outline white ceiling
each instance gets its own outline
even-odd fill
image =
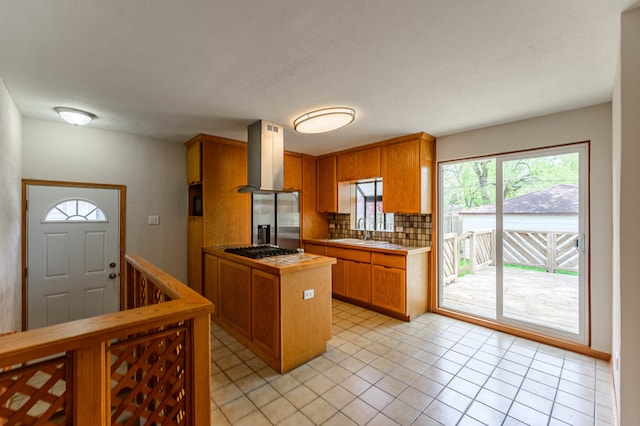
[[[1,0],[0,5],[0,74],[23,117],[60,121],[53,108],[59,105],[89,110],[99,116],[90,127],[182,142],[202,132],[246,141],[246,126],[259,118],[286,125],[285,149],[312,154],[319,154],[425,130],[437,137],[467,130],[610,101],[618,56],[620,14],[633,0],[313,0],[106,0]],[[301,135],[292,130],[291,123],[300,113],[326,106],[350,106],[357,110],[355,123],[326,135]]]

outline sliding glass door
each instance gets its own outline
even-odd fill
[[[588,334],[587,230],[588,182],[587,163],[588,147],[586,143],[563,147],[440,164],[439,292],[439,307],[488,319],[575,342],[586,343]]]

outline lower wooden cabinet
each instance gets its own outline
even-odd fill
[[[406,285],[405,270],[378,265],[372,265],[371,269],[372,271],[371,300],[373,305],[386,309],[392,310],[396,312],[404,314],[406,311]]]
[[[188,251],[187,260],[188,264],[187,275],[187,281],[189,286],[195,291],[200,294],[202,294],[202,266],[203,226],[203,218],[196,216],[190,216],[188,220]]]
[[[346,296],[353,299],[367,303],[371,303],[371,265],[368,263],[349,261],[344,261],[345,267]]]
[[[215,320],[219,315],[219,308],[218,297],[219,287],[218,272],[219,258],[205,253],[201,258],[203,263],[203,275],[208,278],[203,281],[203,296],[212,302],[215,308],[212,316]]]
[[[342,296],[346,296],[346,261],[338,258],[336,264],[332,265],[332,294]]]
[[[251,282],[252,276],[251,267],[234,262],[231,262],[225,259],[219,259],[218,282],[224,283],[224,287],[219,290],[219,320],[232,327],[247,339],[251,339],[251,328],[252,324],[251,317],[251,295],[252,287]]]
[[[278,277],[268,273],[254,269],[252,273],[252,279],[251,283],[252,289],[251,301],[252,309],[252,342],[262,350],[274,358],[278,358],[280,354],[279,303],[280,290]]]
[[[429,262],[429,249],[397,250],[378,251],[364,247],[357,247],[332,243],[325,240],[305,240],[305,251],[336,258],[337,262],[332,267],[332,295],[337,298],[405,320],[409,320],[427,311]]]

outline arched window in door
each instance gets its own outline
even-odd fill
[[[61,201],[48,210],[45,215],[44,222],[108,222],[107,217],[101,209],[91,201],[80,199],[70,199]]]

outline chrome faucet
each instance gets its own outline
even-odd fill
[[[362,226],[364,230],[363,237],[364,240],[369,240],[370,238],[370,233],[367,229],[366,226],[366,222],[365,218],[361,218],[363,217],[359,218],[357,224],[357,228],[360,229],[360,224],[362,221]]]

